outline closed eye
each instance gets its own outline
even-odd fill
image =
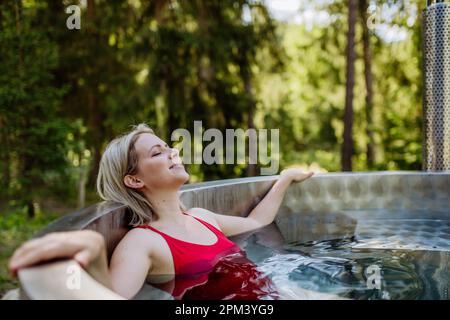
[[[151,157],[157,156],[161,154],[162,153],[161,150],[162,146],[158,144],[159,145],[156,145],[151,148],[150,147],[149,153],[151,153],[152,149],[157,148],[161,149],[160,150],[160,151],[156,153],[151,155]],[[166,143],[165,146],[166,150],[168,147],[168,146]]]

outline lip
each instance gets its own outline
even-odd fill
[[[171,170],[172,169],[180,168],[184,167],[182,165],[178,164],[174,164],[168,168]]]

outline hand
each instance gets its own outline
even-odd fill
[[[89,230],[84,230],[80,231],[58,232],[48,234],[40,238],[34,239],[27,242],[20,246],[15,252],[9,262],[9,268],[13,276],[17,276],[17,271],[22,268],[34,265],[38,263],[58,258],[71,258],[77,261],[83,268],[87,268],[91,264],[103,258],[106,254],[105,244],[103,236],[97,232]]]
[[[289,181],[290,182],[300,182],[305,180],[311,177],[314,173],[312,172],[305,172],[301,169],[297,168],[289,168],[281,171],[280,176],[281,179],[285,179]]]

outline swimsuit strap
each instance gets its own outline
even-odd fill
[[[195,219],[201,223],[214,233],[218,238],[223,237],[223,233],[221,231],[211,224],[207,222],[202,219],[196,217],[192,215],[188,214],[183,211],[182,213],[191,217]]]
[[[218,244],[222,240],[224,236],[223,233],[212,225],[205,221],[194,216],[188,214],[183,211],[182,213],[191,217],[195,219],[205,226],[216,235],[217,239],[215,243],[208,245],[200,244],[189,242],[175,238],[149,225],[141,225],[136,227],[138,228],[142,228],[151,229],[151,230],[156,232],[165,238],[168,237],[171,239],[188,244],[192,245],[203,246],[214,246]]]

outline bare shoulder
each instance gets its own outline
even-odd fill
[[[221,230],[221,229],[215,217],[215,213],[207,209],[198,207],[193,207],[195,208],[191,208],[185,212],[191,215],[204,220],[205,221],[209,223],[218,229]]]
[[[117,247],[116,250],[120,250],[127,251],[131,249],[134,251],[137,250],[141,252],[145,252],[150,254],[152,250],[158,242],[159,238],[157,234],[151,230],[140,228],[133,228],[125,234],[126,235],[122,238]]]

